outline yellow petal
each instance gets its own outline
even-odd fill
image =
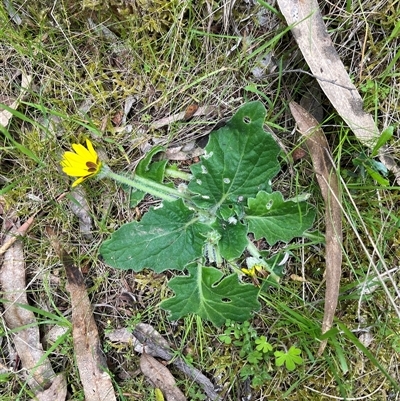
[[[79,166],[70,166],[66,167],[62,167],[64,168],[62,170],[68,175],[74,177],[79,177],[84,176],[91,175],[93,174],[89,172],[87,168],[82,168]]]
[[[96,162],[97,157],[96,156],[93,160],[93,155],[89,152],[90,151],[83,146],[84,145],[78,144],[72,144],[72,147],[73,149],[80,158],[83,159],[92,161]]]
[[[92,155],[93,159],[97,160],[98,156],[96,151],[95,151],[91,142],[89,139],[86,139],[87,148],[90,154]]]
[[[65,152],[60,163],[63,170],[68,176],[78,177],[78,179],[73,182],[72,187],[74,187],[80,184],[85,180],[90,177],[97,174],[100,170],[102,166],[97,154],[93,147],[92,143],[87,138],[86,142],[87,148],[80,144],[72,144],[73,152],[69,151]]]
[[[79,178],[73,182],[72,187],[73,188],[82,183],[87,177],[85,178],[86,177],[81,177]]]
[[[78,155],[75,153],[68,151],[69,152],[65,152],[63,156],[62,162],[75,163],[82,161],[82,157]]]

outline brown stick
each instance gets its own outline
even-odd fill
[[[323,130],[319,128],[317,120],[309,114],[306,110],[296,103],[292,101],[289,105],[292,113],[298,125],[299,132],[306,138],[305,142],[311,157],[319,186],[325,203],[326,241],[326,273],[325,271],[326,285],[324,316],[322,324],[322,334],[328,331],[332,326],[336,308],[338,301],[341,273],[342,253],[342,226],[341,197],[338,178],[333,164],[330,150],[325,136]],[[324,340],[321,344],[317,355],[322,355],[328,340]]]

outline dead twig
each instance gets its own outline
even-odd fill
[[[322,333],[327,332],[332,326],[333,321],[338,301],[339,290],[341,274],[342,254],[342,226],[341,195],[339,187],[339,183],[327,141],[323,131],[319,126],[317,120],[309,114],[306,110],[296,103],[292,101],[289,105],[293,116],[297,123],[299,132],[306,138],[305,142],[311,157],[319,186],[325,203],[326,270],[325,274],[326,282],[326,286],[324,316],[322,324]],[[324,350],[328,340],[324,340],[321,344],[318,352],[319,356]]]
[[[199,384],[207,395],[212,401],[220,401],[221,397],[217,393],[213,384],[202,372],[195,368],[186,364],[182,358],[176,357],[175,353],[170,347],[167,341],[150,325],[142,323],[139,323],[130,334],[127,329],[120,329],[116,330],[112,333],[108,333],[107,336],[112,342],[121,342],[125,343],[132,342],[136,351],[142,353],[143,353],[145,349],[146,354],[169,361],[186,375]]]
[[[20,236],[24,236],[28,231],[32,225],[34,221],[35,216],[31,216],[28,220],[15,230],[13,234],[6,237],[4,243],[0,248],[0,256],[4,254],[17,240]]]

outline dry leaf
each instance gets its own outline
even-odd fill
[[[113,116],[111,119],[111,122],[117,127],[121,126],[121,124],[123,120],[124,114],[122,110],[118,110]]]
[[[4,127],[8,126],[9,121],[12,117],[12,113],[11,112],[0,107],[0,124]],[[6,97],[2,96],[0,99],[0,103],[4,104],[12,109],[16,109],[18,104],[18,100],[14,97]]]
[[[188,106],[185,111],[184,118],[183,116],[184,121],[186,121],[190,120],[197,111],[199,108],[198,104],[195,103]]]
[[[151,124],[150,129],[158,129],[166,125],[169,125],[177,121],[181,121],[186,119],[185,118],[186,112],[181,112],[161,119]],[[216,106],[209,105],[211,106],[206,106],[198,108],[193,114],[192,116],[208,115],[213,113],[217,111],[218,110]]]
[[[374,339],[374,337],[372,333],[368,331],[360,334],[359,338],[358,336],[360,342],[367,348],[373,343]]]
[[[75,266],[72,258],[61,246],[51,229],[46,230],[65,268],[68,282],[67,287],[71,298],[73,337],[75,356],[79,372],[85,395],[85,401],[116,401],[111,379],[107,372],[107,365],[103,354],[96,324],[94,320],[90,301],[87,294],[82,274],[79,269]]]
[[[299,276],[295,274],[291,274],[293,275],[290,275],[290,279],[294,281],[306,283],[308,283],[308,281],[303,277]]]
[[[5,305],[4,318],[7,325],[10,330],[18,329],[14,335],[14,342],[16,350],[21,360],[22,365],[26,372],[26,381],[38,400],[45,400],[41,395],[44,390],[51,388],[53,381],[57,380],[66,389],[66,383],[63,376],[57,377],[51,366],[50,362],[46,356],[41,343],[39,329],[34,314],[29,310],[19,305],[29,305],[27,299],[25,290],[26,286],[25,273],[25,265],[22,241],[16,240],[10,248],[5,252],[0,275],[0,285],[3,294],[2,299],[6,301]],[[16,229],[12,233],[6,236],[5,243],[9,243],[12,238],[16,238]],[[65,400],[61,392],[58,397],[52,400]]]
[[[85,238],[89,240],[93,238],[92,229],[92,219],[90,214],[89,205],[86,198],[84,193],[82,187],[78,187],[71,192],[72,199],[69,203],[71,210],[74,214],[79,220],[79,227],[80,231]]]
[[[1,96],[0,102],[6,105],[12,109],[16,110],[20,101],[23,97],[32,80],[32,77],[22,73],[21,82],[21,90],[18,98],[11,97],[7,97]],[[12,117],[13,113],[7,110],[0,108],[0,125],[6,127]]]
[[[186,397],[184,395],[179,389],[176,384],[175,380],[173,376],[168,369],[163,364],[159,362],[153,357],[145,353],[143,353],[140,359],[140,367],[144,375],[153,383],[154,387],[161,389],[167,401],[186,401]]]
[[[333,321],[338,299],[341,274],[342,254],[342,228],[341,197],[338,178],[334,167],[332,163],[332,159],[328,144],[325,136],[317,121],[308,112],[295,102],[291,102],[289,106],[298,126],[299,132],[306,138],[305,142],[310,153],[319,186],[325,203],[326,243],[326,286],[324,316],[322,326],[322,333],[328,331],[332,326]],[[326,345],[326,341],[322,342],[318,353],[321,355]]]
[[[14,7],[13,2],[10,0],[5,0],[4,3],[6,9],[9,17],[16,25],[21,25],[23,21],[20,15]]]
[[[165,152],[166,158],[169,160],[188,160],[193,158],[198,157],[204,154],[204,149],[200,147],[196,147],[195,141],[191,141],[183,146],[174,147],[172,148],[168,148]]]

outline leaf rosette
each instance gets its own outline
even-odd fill
[[[266,110],[260,102],[250,102],[239,109],[226,125],[210,135],[209,141],[200,162],[190,166],[192,177],[182,198],[175,201],[165,201],[150,209],[139,222],[124,224],[101,245],[100,252],[106,263],[117,268],[138,271],[149,268],[159,273],[168,270],[189,270],[189,275],[173,278],[169,284],[175,295],[161,303],[162,308],[168,310],[170,319],[177,319],[189,313],[195,313],[219,326],[229,319],[240,321],[248,320],[252,312],[259,308],[258,297],[259,288],[253,285],[241,283],[238,274],[240,267],[224,277],[222,269],[243,264],[245,249],[254,257],[263,269],[270,269],[271,276],[278,277],[277,273],[269,267],[269,260],[265,260],[250,241],[248,233],[252,233],[257,240],[263,238],[271,245],[280,241],[287,242],[303,234],[313,223],[315,212],[312,206],[303,201],[284,200],[280,192],[272,192],[271,182],[280,170],[278,159],[280,149],[271,135],[263,129]],[[157,148],[144,158],[137,171],[138,177],[155,180],[152,188],[163,193],[164,162],[152,162],[152,157],[161,150]],[[169,188],[170,200],[179,195],[179,191]],[[139,193],[135,199],[140,200],[143,194]]]

